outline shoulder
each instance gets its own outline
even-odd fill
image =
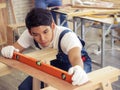
[[[58,45],[59,37],[62,32],[67,29],[67,30],[71,30],[70,29],[62,26],[58,26],[56,25],[54,32],[53,45],[54,48],[58,49]]]
[[[62,38],[60,44],[62,50],[67,54],[68,54],[69,50],[75,47],[79,47],[81,51],[82,47],[82,45],[76,34],[73,32],[69,32],[65,34]]]
[[[69,28],[59,27],[59,29],[55,31],[58,31],[56,32],[57,40],[58,41],[59,41],[59,37],[63,31],[68,30],[70,31],[66,33],[65,33],[62,38],[60,42],[60,46],[63,51],[63,52],[67,54],[71,48],[77,47],[82,48],[81,42],[80,41],[75,33],[71,30]]]
[[[25,30],[20,37],[17,42],[23,47],[26,48],[30,46],[33,41],[33,39],[28,30]]]

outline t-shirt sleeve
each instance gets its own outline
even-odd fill
[[[66,54],[68,54],[69,50],[75,47],[79,47],[82,51],[82,45],[76,34],[73,32],[68,32],[70,33],[66,33],[61,40],[61,47],[62,51]]]
[[[17,41],[23,48],[27,48],[30,47],[32,42],[33,42],[33,38],[32,37],[29,33],[28,30],[25,30]]]

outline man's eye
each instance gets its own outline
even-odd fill
[[[32,34],[32,36],[38,36],[38,34]]]
[[[44,33],[46,34],[48,31],[49,30],[45,30]]]

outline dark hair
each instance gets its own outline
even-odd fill
[[[34,8],[30,10],[30,13],[29,11],[25,19],[26,26],[28,29],[29,30],[33,27],[42,26],[40,25],[50,26],[52,22],[53,21],[51,12],[49,10],[40,8]]]

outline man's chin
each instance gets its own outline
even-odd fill
[[[40,46],[44,47],[48,47],[50,45],[44,45],[46,44]]]

